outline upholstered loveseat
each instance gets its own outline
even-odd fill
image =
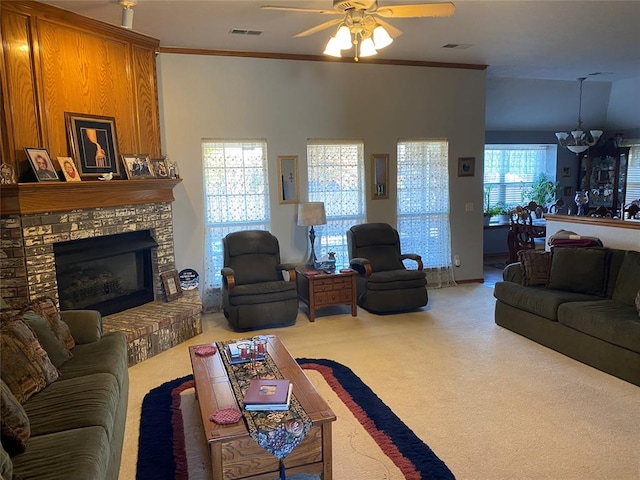
[[[123,444],[128,398],[127,348],[125,335],[121,332],[102,334],[101,315],[95,311],[66,311],[59,314],[51,302],[46,309],[44,299],[19,312],[3,313],[0,335],[2,346],[2,446],[0,452],[0,478],[8,480],[12,478],[27,479],[92,480],[118,478]]]
[[[564,248],[555,248],[552,252],[528,251],[519,253],[520,262],[508,265],[503,272],[504,281],[496,283],[494,293],[496,299],[495,323],[577,360],[629,382],[640,386],[640,307],[636,306],[640,292],[640,252],[601,248]]]

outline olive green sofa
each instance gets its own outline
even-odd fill
[[[96,311],[60,311],[64,324],[68,325],[75,344],[71,350],[71,357],[57,367],[57,378],[41,390],[29,397],[22,405],[28,419],[30,433],[24,437],[23,453],[12,453],[9,457],[3,422],[3,448],[0,453],[0,477],[4,479],[73,480],[94,480],[105,479],[114,480],[118,478],[123,445],[128,399],[127,343],[125,335],[121,332],[102,334],[102,323],[100,313]]]
[[[601,248],[563,248],[547,252],[530,251],[521,255],[521,262],[508,265],[503,272],[503,281],[495,284],[495,323],[570,357],[619,378],[640,386],[640,320],[637,299],[640,295],[640,252]]]

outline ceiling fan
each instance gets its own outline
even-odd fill
[[[378,49],[383,48],[391,43],[394,37],[401,35],[402,31],[380,18],[407,18],[430,17],[445,17],[453,15],[455,8],[454,4],[450,2],[379,6],[376,0],[333,0],[333,9],[315,9],[296,7],[265,5],[263,9],[287,11],[301,13],[313,13],[331,15],[339,15],[343,18],[333,19],[293,35],[295,37],[304,37],[339,24],[336,34],[330,38],[324,53],[333,56],[341,57],[341,51],[355,47],[355,55],[354,60],[358,62],[358,56],[364,57],[376,54]]]

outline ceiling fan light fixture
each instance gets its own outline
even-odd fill
[[[391,44],[393,40],[388,33],[384,27],[379,25],[373,30],[373,42],[377,50],[381,49]]]
[[[339,28],[335,36],[336,42],[337,40],[338,45],[341,50],[349,50],[352,46],[351,33],[349,27],[343,24]]]
[[[376,55],[377,51],[375,47],[374,42],[370,36],[363,39],[360,46],[360,57],[366,57]]]
[[[341,49],[339,43],[340,42],[336,39],[337,38],[332,36],[329,40],[323,53],[330,56],[337,57],[341,57]]]

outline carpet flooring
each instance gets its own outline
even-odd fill
[[[331,360],[302,358],[297,361],[306,372],[313,370],[321,374],[328,385],[378,446],[378,456],[383,452],[399,471],[394,477],[389,470],[379,472],[379,465],[371,460],[376,453],[370,450],[367,462],[372,472],[358,471],[359,478],[402,478],[414,480],[448,480],[454,478],[453,474],[428,446],[417,437],[368,386],[347,367]],[[175,480],[199,480],[209,475],[204,436],[197,434],[197,429],[202,430],[198,408],[183,408],[181,403],[189,401],[193,403],[194,399],[186,399],[183,394],[193,387],[193,375],[188,375],[163,384],[151,390],[144,398],[141,417],[136,480],[168,479]],[[303,476],[296,475],[290,479],[302,480]],[[190,433],[196,433],[196,439],[189,439]],[[187,460],[189,450],[192,458]],[[351,463],[358,463],[354,457]],[[337,423],[335,428],[342,427]]]

